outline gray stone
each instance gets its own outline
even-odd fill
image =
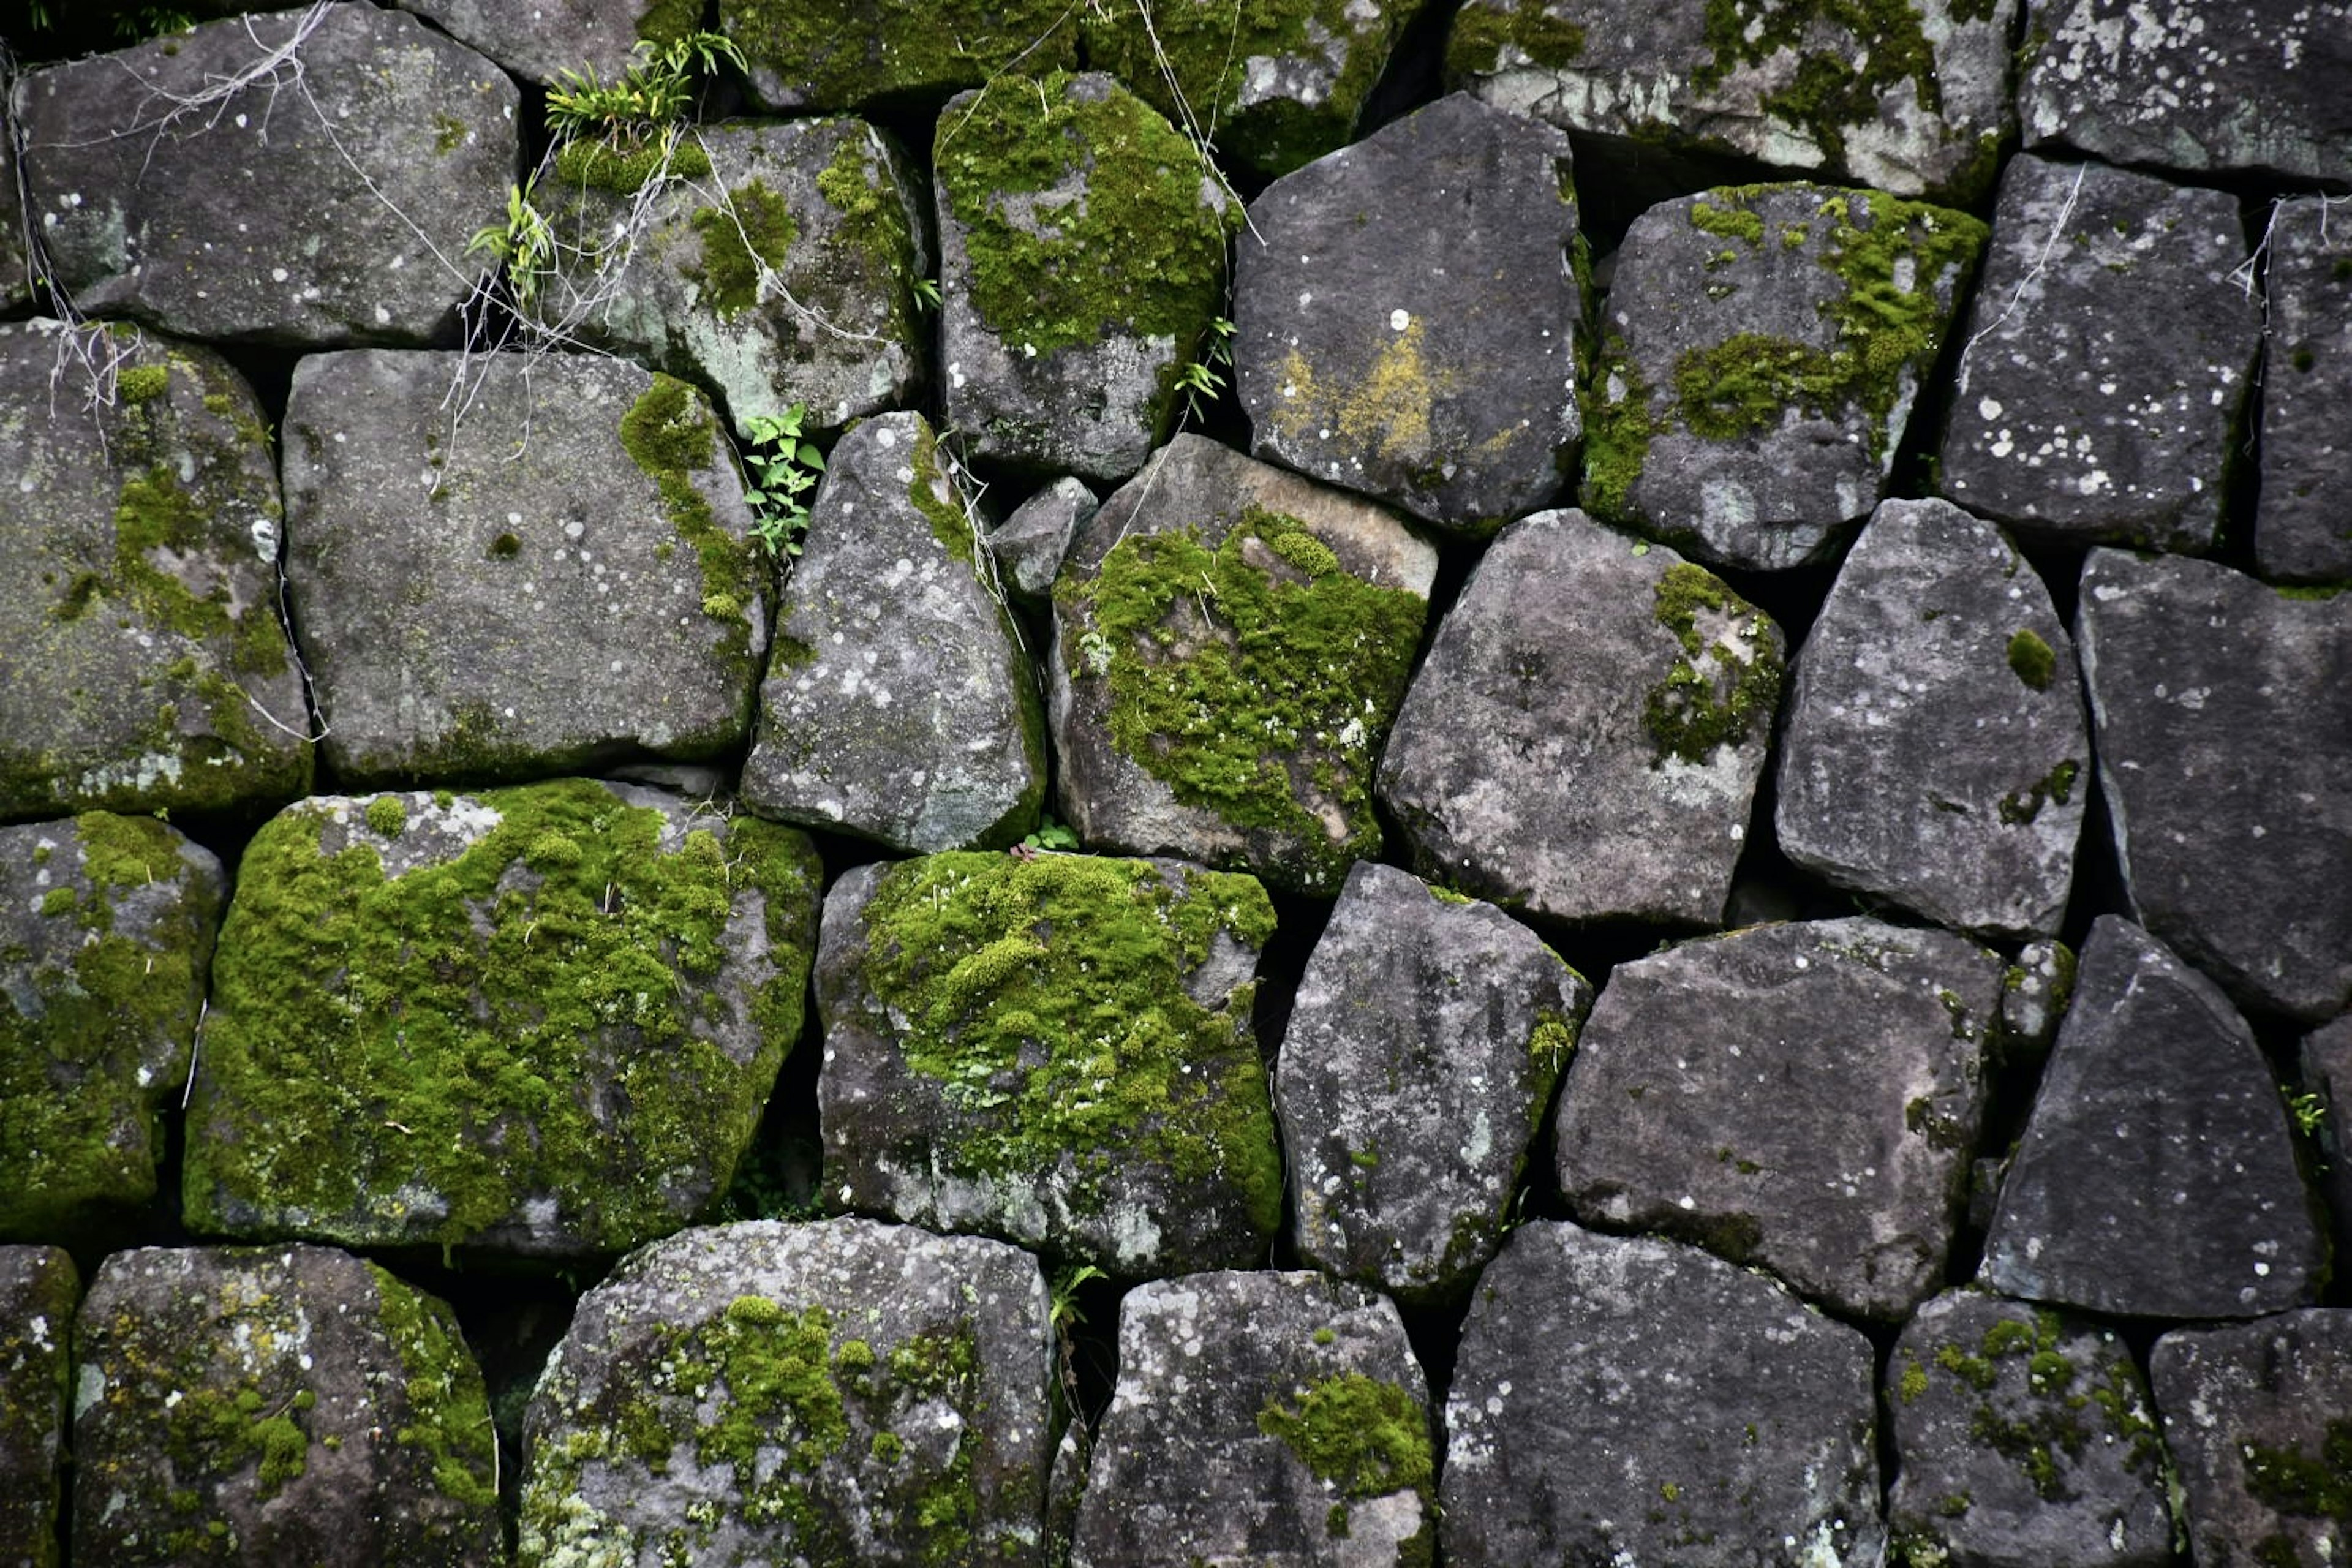
[[[1951,934],[1853,918],[1749,929],[1618,965],[1594,1008],[1562,1097],[1554,1134],[1560,1189],[1578,1217],[1614,1226],[1653,1229],[1701,1244],[1734,1262],[1758,1264],[1833,1310],[1897,1320],[1940,1287],[1984,1108],[1983,1047],[2000,992],[1998,957]]]
[[[532,1568],[583,1563],[1027,1563],[1040,1534],[1051,1442],[1047,1404],[1051,1344],[1046,1286],[1034,1258],[1001,1243],[851,1218],[808,1224],[756,1221],[687,1231],[644,1247],[583,1299],[531,1400],[518,1563]]]
[[[535,776],[637,759],[707,760],[743,742],[769,627],[769,573],[754,548],[734,461],[706,397],[686,384],[603,358],[357,351],[308,358],[297,366],[285,426],[289,584],[326,732],[321,750],[345,784]]]
[[[1601,325],[1602,341],[1583,411],[1587,436],[1581,504],[1607,521],[1635,523],[1712,563],[1768,571],[1822,559],[1880,501],[1919,385],[1931,372],[1986,237],[1982,224],[1964,213],[1839,187],[1791,184],[1713,190],[1656,205],[1635,221],[1620,249]]]
[[[641,36],[657,37],[678,18],[679,0],[393,0],[400,7],[433,20],[452,36],[514,74],[541,85],[558,85],[563,72],[572,71],[609,84],[625,73]],[[698,8],[688,20],[690,26],[700,23]]]
[[[1533,1222],[1515,1230],[1474,1295],[1448,1398],[1441,1543],[1456,1568],[1517,1568],[1535,1563],[1683,1562],[1691,1544],[1712,1544],[1710,1560],[1744,1565],[1877,1563],[1882,1549],[1871,1345],[1859,1331],[1819,1316],[1769,1280],[1673,1242],[1598,1236],[1564,1223]]]
[[[1128,1293],[1120,1306],[1118,1384],[1100,1428],[1070,1561],[1072,1568],[1182,1568],[1203,1562],[1248,1563],[1266,1568],[1382,1568],[1430,1563],[1435,1529],[1433,1457],[1424,1380],[1394,1307],[1360,1288],[1308,1272],[1224,1272],[1154,1281]]]
[[[1889,1363],[1885,1392],[1900,1468],[1888,1500],[1888,1523],[1895,1561],[1968,1568],[2168,1568],[2173,1561],[2162,1445],[2139,1369],[2114,1331],[1968,1290],[1954,1290],[1926,1303],[1904,1331]]]
[[[2019,938],[2053,932],[2063,914],[2088,795],[2089,735],[2072,641],[2041,580],[1999,530],[1941,500],[1884,502],[1851,551],[1799,657],[1779,763],[1775,833],[1789,859],[1838,885],[1896,902],[1942,924],[1990,935]]]
[[[1252,203],[1235,263],[1234,362],[1256,455],[1372,496],[1446,526],[1481,532],[1539,508],[1557,496],[1580,430],[1574,384],[1583,291],[1564,260],[1578,230],[1569,142],[1564,132],[1454,95],[1279,180]]]
[[[155,819],[89,813],[77,818],[0,828],[0,1239],[82,1241],[94,1220],[152,1200],[165,1145],[162,1114],[181,1092],[203,1004],[225,885],[220,863],[211,853]]]
[[[111,1255],[93,1277],[75,1326],[73,1560],[85,1563],[176,1565],[215,1555],[233,1562],[361,1568],[394,1562],[426,1568],[487,1568],[500,1558],[495,1450],[483,1381],[448,1308],[373,1264],[332,1248],[300,1246],[263,1248],[142,1249]]]
[[[2077,961],[2073,950],[2053,939],[2042,938],[2022,944],[2014,963],[2005,971],[1997,1036],[2004,1063],[2039,1061],[2051,1048],[2073,994]]]
[[[1458,1297],[1497,1247],[1514,1189],[1591,1002],[1591,987],[1531,932],[1492,906],[1442,893],[1401,870],[1360,861],[1352,870],[1303,974],[1278,1058],[1275,1094],[1297,1205],[1292,1235],[1302,1258],[1406,1300]]]
[[[2259,513],[2254,531],[2255,558],[2263,575],[2288,581],[2352,580],[2352,521],[2345,517],[2344,496],[2352,486],[2352,223],[2324,198],[2279,201],[2268,226],[2265,287],[2267,355],[2263,378]]]
[[[753,101],[772,110],[798,112],[860,108],[871,105],[932,106],[950,92],[981,86],[1014,68],[1042,74],[1076,66],[1078,33],[1066,0],[1004,0],[982,7],[961,7],[949,18],[933,0],[719,0],[719,26],[747,56],[749,89]]]
[[[33,280],[25,243],[24,213],[15,137],[0,138],[0,310],[12,310],[33,299]]]
[[[2326,1275],[2326,1248],[2296,1164],[2284,1108],[2256,1040],[2219,989],[2134,924],[2102,915],[2084,947],[2074,995],[2042,1079],[2025,1133],[2011,1163],[1985,1247],[1979,1279],[2005,1294],[2118,1316],[2242,1319],[2308,1303]]]
[[[0,1560],[14,1568],[56,1568],[61,1560],[64,1495],[62,1484],[70,1365],[70,1331],[80,1292],[80,1279],[69,1255],[58,1247],[0,1247]]]
[[[121,328],[78,331],[37,321],[0,328],[0,642],[11,662],[0,687],[0,817],[47,817],[84,811],[216,810],[268,806],[304,793],[310,780],[310,716],[301,676],[279,616],[280,495],[268,434],[250,388],[213,352]]]
[[[2342,1562],[2352,1542],[2352,1310],[2302,1310],[2240,1326],[2177,1330],[2157,1340],[2149,1367],[2169,1451],[2179,1473],[2189,1546],[2200,1568],[2267,1568]]]
[[[989,534],[987,542],[1008,592],[1024,605],[1047,602],[1072,539],[1098,508],[1097,497],[1082,480],[1066,475],[1031,495]]]
[[[2317,602],[2286,597],[2218,564],[2094,551],[2084,566],[2077,627],[2103,789],[2134,918],[2229,988],[2242,1005],[2316,1023],[2352,1005],[2352,795],[2343,787],[2352,756],[2352,596]]]
[[[1275,928],[1271,904],[1252,879],[1167,861],[1113,860],[1083,856],[961,853],[856,868],[838,879],[826,898],[815,987],[825,1050],[818,1088],[829,1202],[939,1228],[982,1231],[1130,1278],[1251,1263],[1264,1257],[1282,1219],[1283,1174],[1266,1079],[1250,1028],[1255,958]]]
[[[2299,1051],[2299,1095],[2292,1109],[2299,1128],[2321,1161],[2321,1185],[2332,1214],[2335,1256],[2352,1259],[2352,1014],[2305,1037]]]
[[[863,422],[837,445],[811,518],[805,550],[786,584],[757,731],[740,784],[744,803],[766,816],[846,831],[914,852],[1011,846],[1034,826],[1046,784],[1043,712],[1033,668],[1020,650],[1017,629],[973,568],[977,528],[921,415],[898,412]]]
[[[1048,1476],[1044,1541],[1044,1562],[1052,1568],[1066,1568],[1075,1536],[1077,1514],[1084,1499],[1092,1447],[1090,1433],[1082,1415],[1071,1415],[1057,1444]]]
[[[1380,791],[1422,875],[1513,907],[1574,922],[1622,919],[1699,926],[1720,921],[1768,748],[1784,663],[1780,628],[1701,567],[1601,527],[1579,511],[1541,512],[1508,527],[1491,545],[1443,624],[1402,707],[1379,773]]]
[[[247,848],[219,949],[187,1121],[184,1201],[192,1231],[254,1239],[296,1237],[356,1246],[458,1247],[559,1261],[608,1257],[687,1225],[726,1190],[799,1031],[814,936],[819,863],[803,836],[742,814],[730,817],[641,786],[566,780],[481,793],[311,798],[267,823]]]
[[[1062,815],[1089,846],[1243,867],[1284,889],[1334,894],[1354,859],[1378,858],[1383,838],[1372,805],[1372,771],[1410,678],[1436,568],[1436,552],[1385,510],[1192,436],[1181,436],[1100,508],[1075,540],[1055,590],[1055,650],[1049,668]]]
[[[1990,255],[1970,311],[1940,452],[1943,491],[1970,510],[2037,534],[2076,542],[2105,540],[2192,552],[2212,546],[2224,508],[2225,472],[2260,342],[2262,306],[2249,277],[2235,274],[2246,255],[2235,196],[2092,164],[2059,164],[2022,154],[2011,160],[2001,181]]]
[[[463,258],[470,237],[483,225],[500,226],[519,156],[519,89],[494,64],[407,15],[362,4],[337,4],[297,13],[208,22],[188,33],[26,74],[14,89],[27,186],[37,205],[55,281],[86,310],[121,310],[168,331],[212,340],[309,346],[425,342],[452,332],[478,271]]]

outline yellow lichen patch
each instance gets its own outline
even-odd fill
[[[1343,449],[1372,454],[1384,460],[1413,467],[1429,462],[1436,452],[1431,417],[1436,398],[1454,393],[1459,377],[1453,372],[1433,373],[1425,363],[1423,347],[1424,322],[1414,319],[1377,355],[1360,385],[1336,395],[1320,384],[1304,356],[1293,348],[1285,360],[1280,385],[1281,398],[1271,416],[1276,427],[1292,439],[1319,439],[1326,429]]]

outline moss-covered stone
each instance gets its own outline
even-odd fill
[[[1656,623],[1673,632],[1685,650],[1666,678],[1645,694],[1644,721],[1661,764],[1668,756],[1704,765],[1719,746],[1743,744],[1760,721],[1768,732],[1777,708],[1786,668],[1769,618],[1703,568],[1686,562],[1670,565],[1654,590]],[[1734,641],[1701,630],[1702,615],[1714,626],[1729,622]],[[1717,668],[1706,669],[1698,662],[1704,654]]]
[[[707,398],[689,384],[657,372],[651,385],[633,405],[619,425],[621,443],[637,467],[656,483],[678,537],[695,550],[702,570],[701,612],[729,626],[719,653],[727,665],[742,667],[748,676],[755,670],[755,654],[751,646],[751,616],[748,607],[764,598],[765,580],[749,542],[720,527],[695,475],[711,469],[719,458],[716,440],[717,418]]]
[[[63,1543],[61,1519],[68,1396],[71,1385],[71,1329],[81,1282],[69,1254],[58,1247],[0,1247],[0,1541],[14,1568],[58,1568]]]
[[[1458,79],[1503,68],[1515,62],[1551,68],[1571,67],[1584,53],[1586,39],[1583,26],[1552,14],[1545,0],[1505,0],[1501,5],[1469,7],[1456,14],[1446,45],[1445,68],[1449,79]]]
[[[1412,1392],[1399,1384],[1352,1372],[1308,1382],[1292,1399],[1269,1398],[1257,1415],[1260,1431],[1282,1441],[1316,1478],[1335,1489],[1340,1500],[1327,1513],[1327,1531],[1334,1538],[1349,1535],[1349,1504],[1407,1490],[1418,1493],[1424,1514],[1433,1513],[1433,1461],[1426,1412]],[[1398,1568],[1433,1562],[1433,1545],[1425,1534],[1414,1537],[1420,1551],[1398,1554]]]
[[[990,83],[1010,69],[1047,70],[1075,67],[1078,35],[1066,0],[1014,0],[943,16],[932,0],[720,0],[719,26],[745,52],[753,96],[767,108],[802,110],[859,108],[876,104],[933,104],[953,91]]]

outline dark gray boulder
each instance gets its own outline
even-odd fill
[[[519,89],[493,63],[407,15],[363,4],[336,4],[300,12],[210,22],[184,34],[28,73],[14,88],[26,174],[56,282],[85,310],[119,311],[193,338],[304,346],[425,342],[450,332],[479,272],[463,255],[482,226],[502,226],[519,155]]]
[[[1078,37],[1066,0],[1004,0],[986,6],[960,8],[950,21],[931,0],[719,0],[719,26],[745,53],[751,98],[767,110],[798,112],[862,108],[877,104],[934,106],[950,92],[981,86],[1014,68],[1042,73],[1076,66]]]
[[[1331,895],[1355,859],[1377,858],[1383,841],[1371,795],[1373,769],[1411,674],[1436,566],[1436,552],[1386,510],[1190,435],[1179,437],[1092,516],[1073,543],[1055,593],[1056,645],[1049,670],[1062,815],[1089,846],[1244,868],[1280,888]]]
[[[453,37],[519,77],[543,85],[559,85],[563,73],[570,70],[607,84],[624,75],[641,39],[654,45],[700,24],[701,11],[677,0],[393,0],[401,8],[431,19]]]
[[[706,396],[686,384],[605,358],[357,351],[307,358],[297,366],[285,426],[289,582],[301,645],[326,726],[323,754],[347,784],[538,776],[646,756],[700,761],[742,742],[770,626],[769,570],[754,548],[735,462]]]
[[[1180,1568],[1204,1562],[1255,1563],[1267,1568],[1427,1568],[1434,1551],[1433,1460],[1424,1379],[1395,1309],[1381,1296],[1310,1272],[1218,1272],[1156,1281],[1132,1289],[1120,1303],[1118,1384],[1100,1427],[1070,1556],[1071,1568]]]
[[[1779,763],[1775,826],[1778,844],[1790,860],[1838,885],[1896,902],[1944,925],[2012,939],[2053,931],[2064,910],[2089,792],[2087,725],[2072,640],[2042,581],[1999,530],[1943,501],[1885,501],[1853,547],[1799,657]]]
[[[2253,1036],[2218,988],[2137,927],[2115,916],[2101,916],[2084,947],[2073,1001],[2038,1091],[2030,1122],[2010,1165],[1985,1247],[1979,1279],[2004,1294],[2118,1316],[2246,1318],[2310,1302],[2326,1276],[2326,1249],[2298,1170],[2281,1096]]]
[[[1968,322],[1941,448],[1941,489],[1955,502],[2021,530],[2072,542],[2108,541],[2192,552],[2211,547],[2222,515],[2225,473],[2260,342],[2262,307],[2250,278],[2232,276],[2247,254],[2235,196],[2089,163],[2063,164],[2022,154],[2010,161],[2001,181],[1990,253]]]
[[[1969,1290],[1954,1290],[1926,1303],[1903,1331],[1887,1367],[1885,1398],[1893,1424],[1899,1471],[1888,1499],[1888,1527],[1895,1561],[1980,1568],[2166,1568],[2174,1561],[2162,1443],[2138,1366],[2114,1331]]]
[[[1559,1184],[1573,1213],[1595,1223],[1657,1230],[1697,1243],[1735,1262],[1759,1264],[1822,1305],[1858,1316],[1897,1320],[1940,1286],[1985,1102],[1983,1056],[2001,987],[1999,958],[1955,936],[1858,918],[1753,928],[1619,965],[1594,1007],[1554,1126]]]
[[[1744,1565],[1877,1563],[1882,1551],[1871,1347],[1859,1331],[1821,1317],[1771,1281],[1688,1247],[1656,1239],[1602,1237],[1564,1223],[1532,1222],[1515,1230],[1475,1291],[1447,1402],[1441,1539],[1446,1561],[1459,1568],[1516,1568],[1537,1563],[1681,1562],[1691,1546],[1709,1546],[1711,1560]]]
[[[1512,907],[1574,922],[1628,918],[1685,926],[1720,922],[1780,697],[1784,641],[1777,626],[1705,569],[1596,524],[1581,511],[1543,511],[1508,527],[1491,545],[1443,624],[1402,706],[1379,772],[1379,788],[1421,875]]]
[[[1662,204],[1637,218],[1620,248],[1600,328],[1602,339],[1583,407],[1586,436],[1581,504],[1604,521],[1636,524],[1712,563],[1768,571],[1819,560],[1877,505],[1920,384],[1932,369],[1986,237],[1982,224],[1965,214],[1865,191],[1790,184],[1720,189]]]
[[[2245,1005],[2316,1023],[2352,1005],[2352,796],[2342,786],[2352,762],[2352,596],[2316,600],[2287,596],[2221,565],[2100,550],[2084,562],[2077,627],[2103,790],[2135,919],[2226,986]]]
[[[1046,1287],[1034,1258],[1001,1243],[851,1218],[808,1224],[756,1221],[687,1231],[642,1248],[583,1298],[532,1397],[527,1417],[529,1468],[522,1496],[518,1564],[533,1568],[594,1563],[1027,1563],[1040,1534],[1051,1442],[1047,1404],[1051,1336]]]
[[[2344,516],[2343,497],[2352,479],[2352,234],[2324,198],[2300,198],[2277,202],[2266,232],[2265,315],[2266,356],[2263,399],[2259,514],[2254,530],[2255,560],[2265,577],[2293,581],[2352,580],[2352,521]]]
[[[2322,1160],[2322,1185],[2332,1215],[2335,1254],[2337,1258],[2352,1258],[2352,1014],[2305,1037],[2299,1051],[2299,1092],[2290,1110],[2300,1130]]]
[[[427,1568],[488,1568],[500,1558],[494,1442],[483,1380],[448,1307],[373,1264],[331,1247],[141,1249],[111,1255],[93,1277],[75,1326],[73,1558],[77,1563],[171,1567],[204,1559],[361,1568],[395,1562]]]
[[[1047,603],[1069,543],[1100,504],[1092,490],[1081,480],[1066,475],[1031,495],[988,534],[987,544],[1007,592],[1024,605]]]
[[[0,1560],[14,1568],[55,1568],[62,1561],[65,1441],[71,1376],[70,1333],[80,1292],[80,1279],[68,1253],[55,1247],[0,1246]]]
[[[1249,231],[1237,242],[1233,353],[1242,403],[1252,421],[1254,454],[1398,506],[1441,525],[1483,533],[1556,498],[1581,429],[1574,389],[1583,290],[1564,260],[1578,231],[1570,145],[1564,132],[1456,94],[1277,181],[1249,205]]]
[[[1998,1027],[1999,1045],[2004,1062],[2037,1061],[2049,1051],[2071,998],[2076,972],[2076,956],[2071,949],[2053,939],[2042,938],[2024,943],[2004,976]]]
[[[1035,678],[1006,609],[976,570],[979,530],[922,416],[895,412],[863,422],[837,445],[812,513],[805,548],[782,593],[777,642],[761,693],[760,725],[740,785],[744,804],[765,816],[846,831],[916,853],[1013,845],[1034,826],[1046,784],[1043,710]]]

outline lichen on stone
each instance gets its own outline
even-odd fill
[[[704,615],[727,627],[718,652],[730,668],[740,668],[748,680],[756,677],[748,606],[764,598],[766,585],[750,543],[721,528],[694,476],[730,458],[720,453],[715,417],[707,400],[688,383],[657,372],[647,390],[638,397],[619,423],[621,443],[639,469],[655,481],[678,539],[695,549],[701,569]]]
[[[1644,724],[1654,747],[1654,762],[1663,764],[1669,757],[1704,765],[1719,746],[1745,744],[1760,721],[1768,733],[1783,685],[1784,663],[1766,617],[1710,573],[1688,562],[1670,565],[1654,589],[1655,621],[1674,634],[1683,649],[1665,679],[1651,689],[1645,699]],[[1710,636],[1701,630],[1700,615],[1726,622],[1727,633]],[[1726,634],[1746,646],[1744,655],[1725,640]],[[1703,667],[1702,657],[1717,668]]]
[[[1407,1490],[1418,1495],[1424,1520],[1433,1516],[1433,1460],[1426,1412],[1411,1392],[1400,1384],[1351,1372],[1309,1381],[1298,1388],[1271,1394],[1256,1415],[1259,1431],[1280,1441],[1336,1497],[1325,1519],[1328,1533],[1337,1538],[1349,1535],[1350,1505]],[[1396,1563],[1402,1568],[1433,1561],[1426,1530],[1402,1543]]]

